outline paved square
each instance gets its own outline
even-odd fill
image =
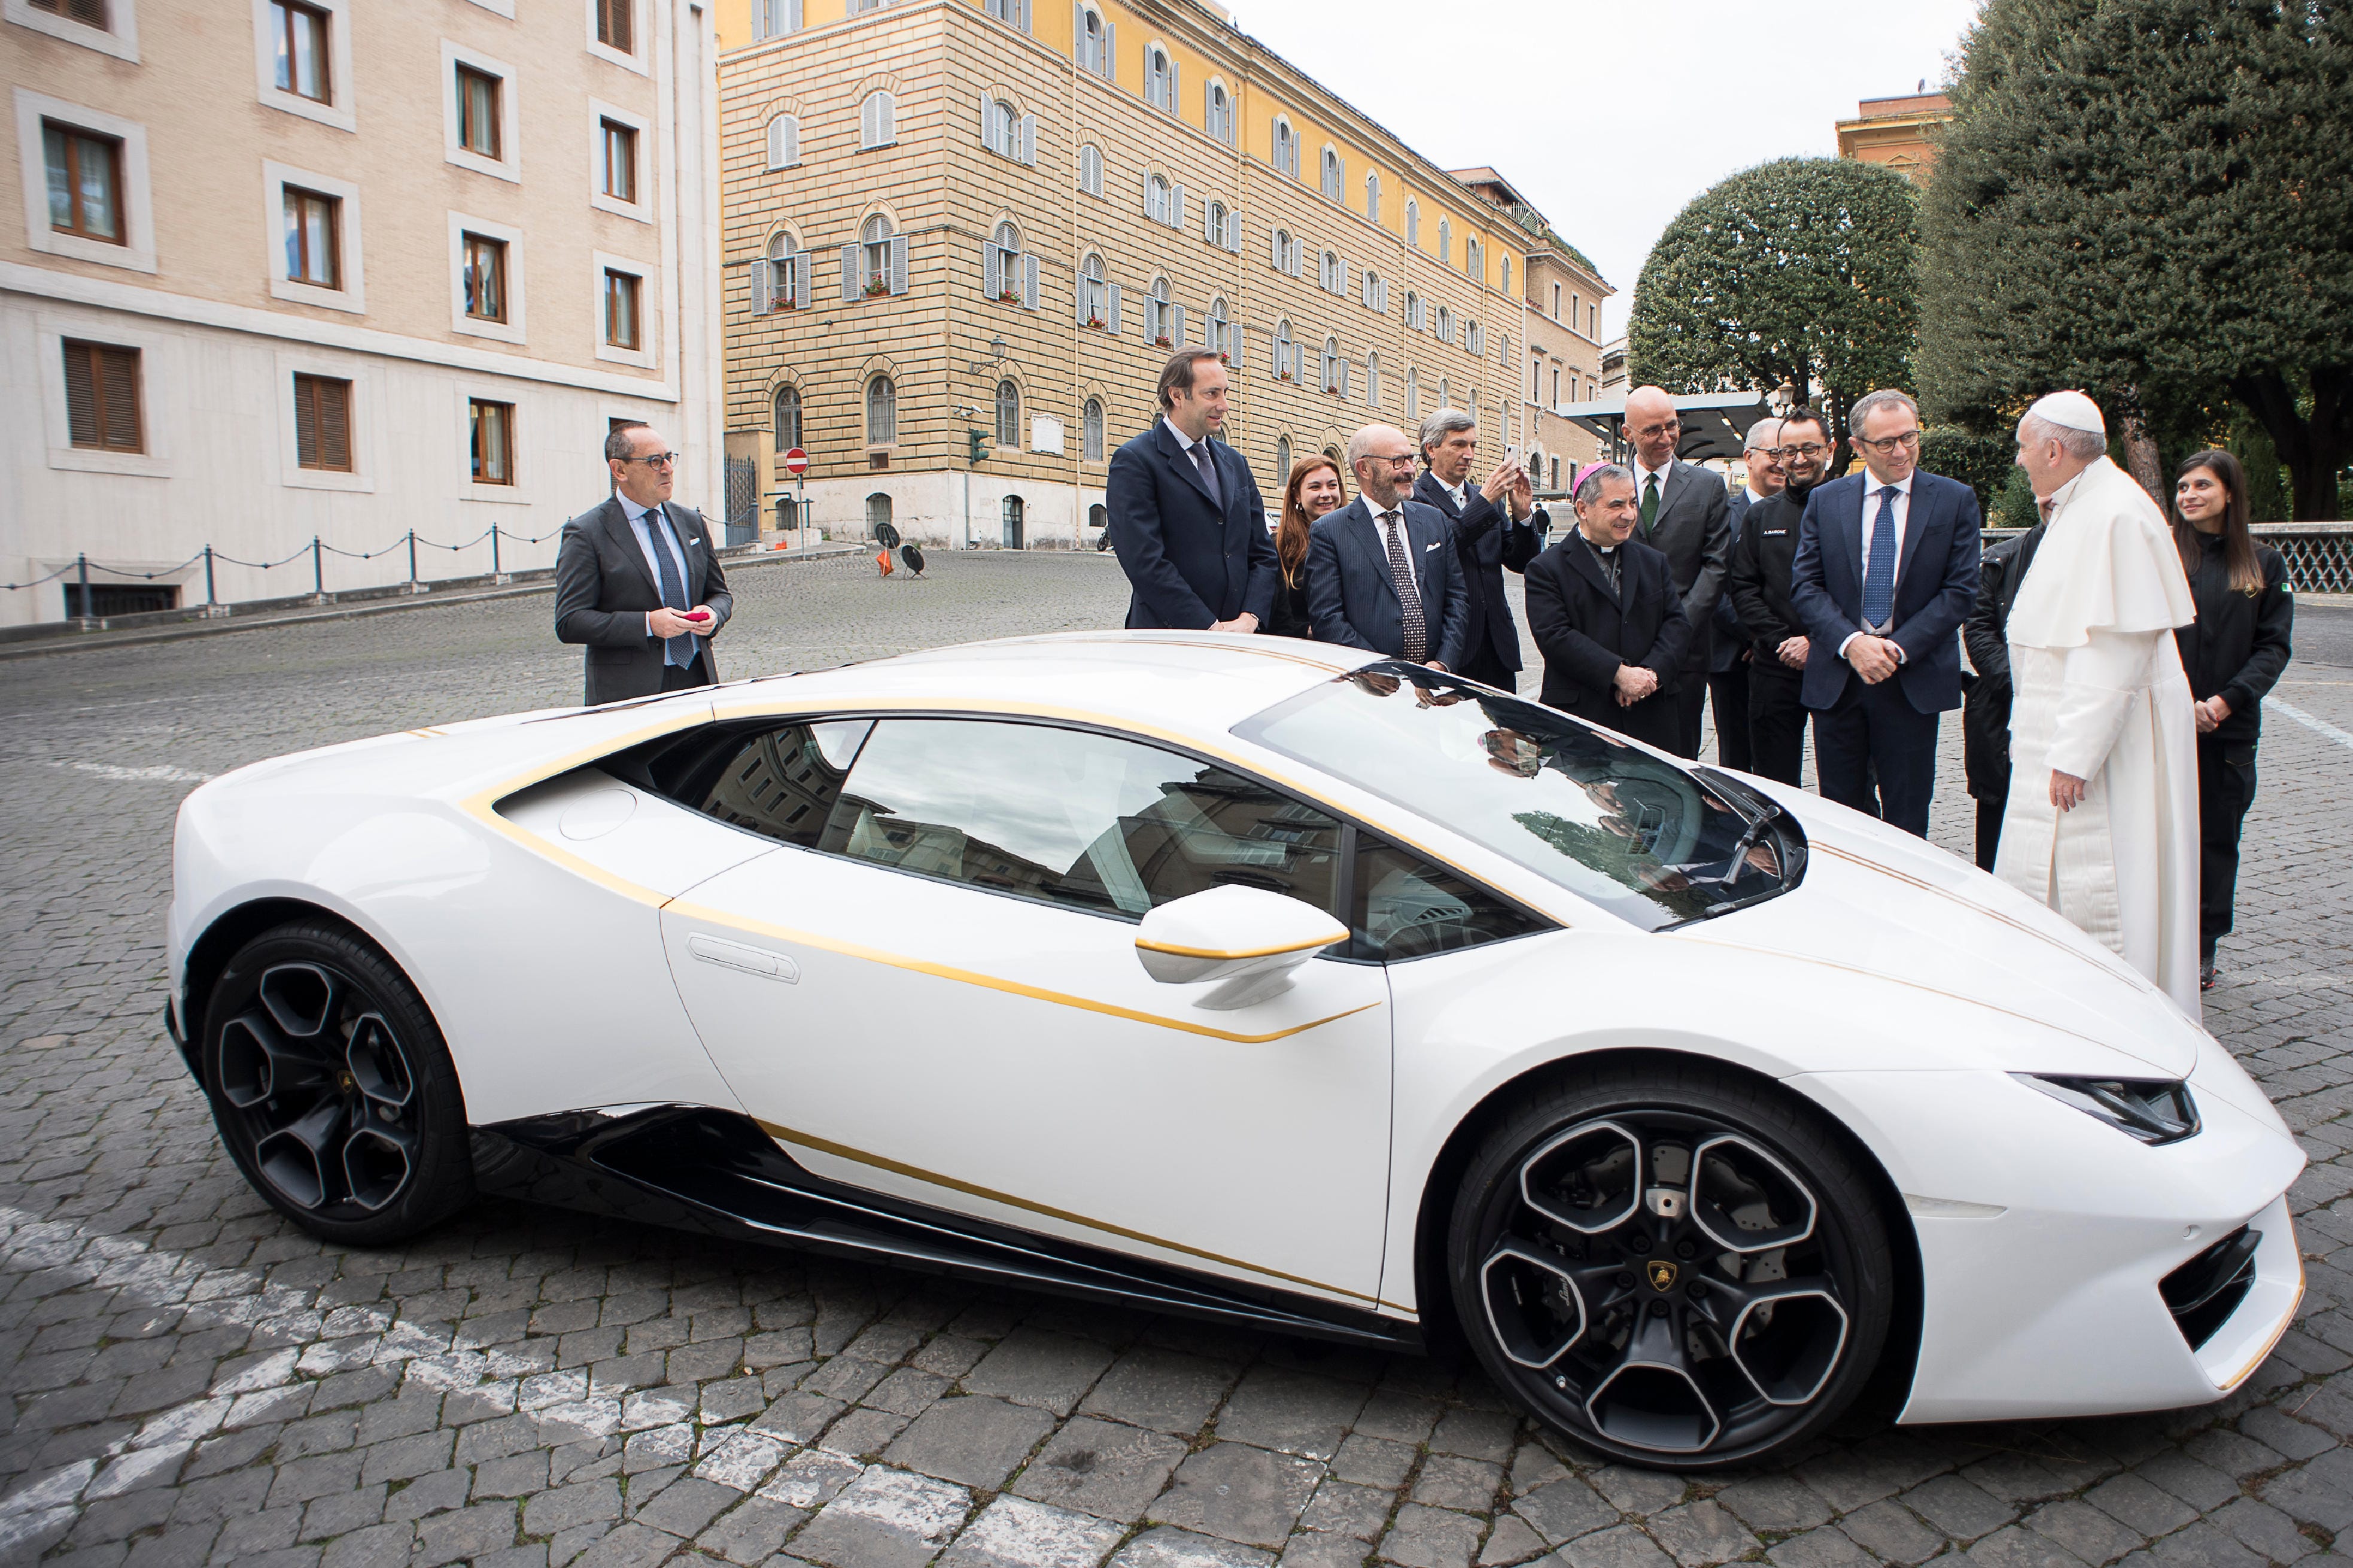
[[[0,664],[0,1563],[539,1567],[803,1561],[835,1568],[1327,1568],[1770,1563],[2345,1563],[2353,1526],[2353,615],[2312,611],[2279,698],[2337,734],[2275,712],[2267,721],[2235,933],[2207,1018],[2280,1103],[2315,1162],[2294,1192],[2310,1287],[2298,1327],[2240,1393],[2215,1407],[2101,1420],[1901,1430],[1860,1418],[1782,1469],[1688,1481],[1603,1464],[1525,1428],[1477,1373],[682,1236],[489,1201],[406,1249],[327,1250],[266,1210],[221,1154],[203,1103],[157,1026],[173,810],[194,782],[269,754],[426,723],[577,700],[580,655],[553,643],[545,595]],[[1117,624],[1126,594],[1114,563],[1092,556],[939,552],[925,579],[881,581],[862,560],[747,568],[722,657],[730,674],[812,667],[967,638]],[[1963,849],[1970,822],[1950,723],[1935,837]]]

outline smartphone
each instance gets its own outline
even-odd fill
[[[1506,446],[1504,456],[1504,460],[1507,465],[1518,466],[1521,460],[1519,448],[1515,446]]]
[[[712,619],[712,613],[705,610],[698,609],[688,612],[681,612],[681,617],[699,624]]]

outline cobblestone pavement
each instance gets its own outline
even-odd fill
[[[2208,1017],[2284,1108],[2315,1161],[2294,1192],[2310,1283],[2300,1325],[2243,1390],[2212,1408],[2112,1419],[1905,1430],[1861,1417],[1785,1468],[1689,1481],[1597,1463],[1521,1426],[1476,1373],[772,1252],[489,1201],[414,1246],[386,1253],[326,1249],[269,1214],[237,1179],[157,1023],[171,815],[193,781],[266,754],[392,729],[575,698],[579,658],[547,637],[547,600],[532,599],[16,663],[0,700],[0,1559],[116,1564],[592,1566],[797,1559],[841,1568],[1314,1568],[1704,1563],[1760,1558],[1782,1564],[2343,1562],[2353,1539],[2353,816],[2343,797],[2353,771],[2353,617],[2320,614],[2280,696],[2327,731],[2274,715],[2251,824],[2241,917]],[[746,570],[725,653],[737,674],[986,635],[1115,622],[1124,587],[1106,560],[940,553],[928,581],[880,583],[861,562]],[[1936,832],[1961,846],[1968,812],[1949,775]]]

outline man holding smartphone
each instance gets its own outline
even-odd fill
[[[1444,407],[1423,420],[1417,436],[1425,468],[1411,491],[1411,499],[1437,509],[1451,525],[1471,610],[1470,636],[1459,674],[1514,692],[1523,659],[1502,575],[1505,569],[1521,574],[1540,552],[1550,518],[1533,504],[1532,488],[1513,447],[1482,484],[1472,483],[1472,473],[1480,438],[1476,420],[1467,410]]]
[[[677,456],[650,425],[635,421],[614,426],[604,448],[615,492],[607,500],[565,523],[556,563],[555,625],[559,641],[586,645],[585,704],[596,705],[712,684],[717,676],[710,642],[732,613],[732,600],[705,522],[699,511],[670,502]]]

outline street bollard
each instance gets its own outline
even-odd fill
[[[497,580],[501,574],[499,539],[499,527],[495,522],[491,531],[491,541],[492,549],[493,580]]]
[[[323,599],[323,584],[322,555],[320,538],[314,534],[312,552],[314,567],[314,597]]]
[[[79,619],[84,630],[90,630],[91,614],[91,605],[89,580],[87,556],[85,552],[78,554],[79,596]]]
[[[204,549],[205,567],[205,578],[206,585],[206,605],[209,608],[216,603],[215,584],[214,548],[208,545]]]
[[[417,584],[417,550],[416,531],[412,528],[407,534],[408,557],[410,569],[410,585],[414,593]]]

